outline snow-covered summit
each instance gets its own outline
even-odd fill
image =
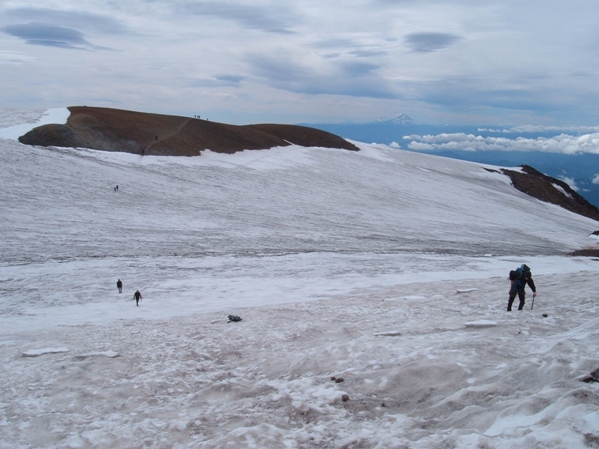
[[[418,123],[413,119],[409,116],[403,113],[402,113],[393,118],[389,119],[383,119],[379,120],[379,122],[383,122],[390,123],[397,125],[402,125],[406,126],[413,125],[418,125]]]

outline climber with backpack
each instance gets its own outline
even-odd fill
[[[511,311],[513,303],[517,294],[519,298],[519,303],[518,310],[522,310],[525,303],[525,288],[527,284],[530,287],[533,293],[533,303],[536,296],[536,287],[532,278],[532,274],[530,269],[526,264],[522,264],[520,267],[509,272],[509,279],[511,283],[511,287],[509,293],[509,297],[507,311]]]

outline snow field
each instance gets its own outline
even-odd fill
[[[487,279],[484,298],[479,290],[458,294],[463,287],[480,284],[480,280],[417,283],[357,291],[351,295],[333,295],[326,300],[237,309],[244,321],[228,324],[224,313],[213,313],[164,320],[137,320],[98,325],[66,326],[12,336],[0,346],[3,362],[2,409],[11,419],[3,423],[5,447],[20,442],[25,447],[288,447],[439,447],[450,444],[459,447],[580,447],[585,438],[593,438],[599,407],[599,396],[594,386],[579,379],[596,368],[597,360],[592,341],[598,337],[595,300],[591,273],[580,273],[575,296],[565,300],[571,293],[571,275],[538,276],[537,283],[543,291],[535,301],[535,309],[505,313],[506,280]],[[68,352],[45,353],[42,348],[66,348]],[[400,328],[401,335],[372,335]],[[41,351],[38,357],[23,357],[23,351]],[[487,321],[488,327],[469,327],[475,321]],[[343,403],[343,393],[351,399]]]
[[[386,448],[555,448],[594,447],[599,439],[599,397],[596,384],[580,381],[599,365],[594,342],[598,339],[597,260],[567,256],[570,251],[598,243],[589,237],[598,223],[528,197],[512,189],[507,178],[478,165],[361,144],[361,153],[296,147],[223,155],[208,152],[197,158],[143,158],[129,154],[27,147],[14,141],[15,126],[53,114],[12,112],[1,114],[0,157],[0,423],[0,448]],[[525,262],[532,268],[539,294],[532,311],[530,291],[526,310],[507,313],[508,271]],[[131,296],[138,287],[144,296],[138,308]],[[242,316],[240,323],[226,323],[230,313]],[[124,294],[117,293],[116,278],[124,280]]]

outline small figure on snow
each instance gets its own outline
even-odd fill
[[[530,287],[533,293],[533,303],[536,296],[536,287],[533,280],[530,268],[523,263],[518,269],[510,271],[509,278],[511,285],[508,302],[507,311],[512,311],[512,305],[517,294],[519,298],[519,303],[518,310],[522,310],[525,303],[525,288],[527,284]]]
[[[119,278],[116,283],[117,287],[119,293],[122,293],[123,284],[121,280]]]
[[[139,290],[136,290],[135,294],[134,292],[134,298],[136,302],[136,306],[139,306],[139,302],[142,298],[142,296]]]

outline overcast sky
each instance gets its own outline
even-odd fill
[[[0,3],[0,107],[47,108],[74,105],[93,105],[179,115],[198,115],[216,121],[238,124],[262,122],[297,123],[332,123],[344,121],[369,121],[405,113],[419,122],[435,124],[599,125],[599,2],[595,0],[401,0],[301,0],[289,3],[278,0],[197,1],[193,0],[76,0],[5,0]]]

